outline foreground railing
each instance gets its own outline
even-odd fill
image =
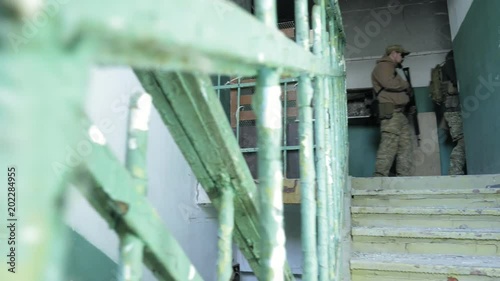
[[[283,178],[281,161],[282,123],[279,78],[284,75],[298,77],[303,254],[304,258],[303,280],[338,280],[343,273],[339,264],[342,247],[339,243],[342,213],[342,192],[346,182],[346,108],[343,51],[344,39],[337,2],[317,1],[313,8],[314,54],[310,53],[307,1],[295,0],[297,45],[284,37],[276,28],[276,9],[274,1],[256,1],[256,18],[232,4],[223,0],[145,1],[4,1],[0,3],[0,108],[2,129],[0,156],[6,167],[15,166],[23,177],[16,193],[23,205],[11,218],[22,218],[18,225],[17,263],[24,268],[15,274],[1,270],[0,280],[62,280],[66,235],[61,217],[65,207],[61,202],[67,186],[72,184],[78,187],[92,205],[119,235],[121,241],[120,280],[140,280],[143,261],[162,280],[202,280],[196,270],[146,198],[145,142],[147,133],[148,95],[140,94],[132,104],[126,168],[109,151],[103,132],[107,129],[93,125],[83,112],[89,67],[94,63],[131,65],[201,184],[219,212],[220,228],[218,280],[227,280],[231,272],[231,243],[233,237],[260,280],[294,280],[286,261],[282,193]],[[228,121],[208,77],[210,73],[257,76],[256,110],[258,133],[258,155],[259,179],[257,188],[246,165]],[[242,34],[237,26],[245,26],[250,32]],[[71,157],[75,150],[81,157]],[[313,126],[316,141],[313,145]]]

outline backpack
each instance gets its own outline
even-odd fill
[[[443,67],[439,64],[435,66],[437,67],[432,68],[431,73],[431,81],[429,86],[430,96],[431,98],[436,104],[440,104],[445,101],[445,100],[447,93],[447,84],[443,82]]]

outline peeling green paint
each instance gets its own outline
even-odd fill
[[[260,212],[261,254],[262,280],[274,280],[279,281],[285,279],[285,269],[286,259],[284,222],[283,213],[283,197],[282,193],[283,181],[282,160],[280,156],[280,149],[282,141],[282,120],[281,89],[279,80],[281,71],[274,68],[261,68],[258,72],[254,107],[256,112],[257,122],[258,148],[259,148],[258,159],[259,198]],[[255,12],[257,19],[261,20],[269,29],[276,29],[277,19],[276,0],[256,0],[255,5]]]
[[[316,208],[316,184],[315,186],[316,174],[314,164],[314,142],[313,119],[313,90],[310,76],[306,72],[299,76],[298,93],[299,119],[300,164],[301,206],[302,225],[301,226],[301,236],[303,259],[303,272],[302,279],[306,281],[316,281],[318,277],[317,239]],[[305,49],[309,51],[309,26],[308,3],[306,0],[295,0],[295,13],[296,35],[297,43]]]
[[[129,113],[129,125],[127,141],[126,166],[134,180],[134,187],[139,196],[146,196],[147,178],[146,172],[147,166],[146,158],[147,150],[147,142],[149,118],[151,107],[151,96],[146,93],[138,93],[133,95],[130,100]],[[132,233],[127,231],[120,234],[120,261],[119,268],[120,272],[119,276],[120,280],[127,281],[138,281],[142,279],[143,258],[144,244],[141,239]]]
[[[221,203],[219,214],[219,242],[218,240],[219,257],[217,265],[217,273],[219,281],[225,281],[230,280],[232,273],[232,241],[234,226],[234,193],[229,184],[228,183],[228,179],[222,182],[223,186],[221,189],[222,190]]]
[[[326,187],[327,183],[326,166],[326,134],[325,130],[326,122],[326,113],[324,81],[325,78],[321,76],[316,76],[314,82],[314,103],[315,123],[316,145],[316,164],[317,186],[318,231],[318,250],[319,272],[319,280],[323,281],[328,280],[328,235],[329,231],[328,227],[327,208],[327,194]],[[312,11],[312,18],[314,38],[313,47],[314,54],[318,56],[323,56],[323,41],[322,36],[321,7],[318,5],[314,5]]]
[[[185,0],[181,2],[177,1],[150,0],[152,1],[126,3],[118,2],[76,1],[67,3],[65,17],[67,33],[74,36],[80,35],[96,47],[96,60],[102,63],[127,64],[145,68],[158,68],[162,70],[211,73],[235,75],[255,76],[260,67],[283,68],[283,74],[292,75],[303,72],[334,75],[329,64],[319,59],[295,44],[278,31],[275,23],[271,28],[232,3],[224,1]],[[241,26],[245,27],[246,32],[241,32]],[[252,44],[240,44],[250,40]]]

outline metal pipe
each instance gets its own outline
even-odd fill
[[[221,86],[221,76],[219,73],[218,78],[217,86]],[[217,96],[220,101],[220,88],[217,88]]]
[[[287,147],[287,124],[288,116],[287,118],[288,106],[287,101],[288,97],[288,93],[287,82],[284,82],[283,99],[283,147]],[[283,173],[285,178],[287,177],[287,150],[285,149],[283,150],[282,151]]]
[[[304,281],[315,281],[318,277],[318,267],[316,230],[317,226],[316,221],[316,196],[315,187],[316,173],[314,167],[314,146],[313,113],[312,105],[313,97],[313,90],[310,76],[306,73],[302,73],[299,78],[298,90],[299,124],[299,134],[300,150],[299,155],[300,163],[301,207],[301,233],[303,260],[303,273],[302,277]],[[296,42],[309,52],[309,26],[308,3],[306,0],[295,0],[295,14]]]
[[[324,101],[325,96],[324,85],[324,78],[316,75],[314,83],[314,107],[315,115],[316,153],[317,192],[318,226],[318,238],[319,280],[323,281],[328,280],[328,225],[326,199],[326,168],[325,145],[325,121],[326,115]],[[318,5],[314,5],[312,11],[312,19],[314,36],[313,51],[316,56],[323,56],[321,25],[321,7]]]
[[[217,271],[218,281],[229,281],[232,274],[232,241],[234,225],[234,193],[230,185],[228,184],[222,187],[222,191],[219,212],[219,231],[218,249],[219,253],[218,256]]]
[[[262,69],[259,73],[256,94],[255,106],[257,118],[258,142],[258,165],[260,201],[260,219],[262,227],[261,232],[261,252],[264,280],[283,280],[283,267],[285,259],[285,234],[283,228],[283,210],[282,187],[283,176],[282,171],[282,165],[280,152],[282,133],[281,108],[279,78],[277,71],[269,69]]]
[[[240,144],[240,117],[241,95],[241,79],[242,78],[238,77],[237,97],[237,101],[236,120],[236,139],[239,146]]]
[[[324,104],[326,108],[325,135],[326,181],[326,203],[328,226],[328,234],[327,232],[328,245],[327,249],[328,253],[328,280],[333,280],[334,276],[332,265],[334,265],[336,260],[332,254],[335,250],[334,241],[334,237],[336,236],[334,215],[335,216],[336,207],[333,189],[335,180],[334,177],[337,176],[336,171],[333,166],[335,165],[336,161],[334,161],[333,153],[335,149],[335,137],[336,133],[331,128],[338,128],[333,126],[332,119],[335,111],[331,97],[331,92],[330,78],[325,78],[324,88],[325,86],[325,95]]]
[[[284,280],[284,266],[286,257],[285,242],[285,234],[283,224],[283,203],[282,192],[283,176],[280,152],[282,137],[282,125],[281,90],[279,81],[280,75],[279,70],[263,67],[258,72],[255,103],[254,108],[257,118],[258,146],[259,150],[258,157],[258,166],[261,232],[261,260],[263,280]],[[257,0],[255,8],[255,15],[270,29],[276,29],[277,21],[276,0]]]
[[[334,226],[336,235],[334,238],[334,243],[335,247],[334,256],[337,262],[332,265],[335,276],[340,276],[343,267],[341,262],[341,258],[343,254],[343,248],[341,245],[343,221],[344,221],[344,190],[347,186],[348,149],[347,130],[347,98],[345,88],[345,79],[333,78],[333,85],[335,93],[335,107],[338,114],[334,120],[338,129],[335,146],[338,154],[338,161],[334,167],[337,175],[335,183],[335,194],[336,213]],[[331,38],[332,50],[332,62],[336,69],[345,73],[345,61],[343,57],[343,47],[344,41],[338,29],[333,25],[341,21],[329,22],[330,30],[336,30]]]
[[[147,188],[147,165],[146,161],[149,119],[152,103],[152,99],[150,95],[146,93],[136,93],[131,97],[130,104],[130,111],[127,141],[126,167],[134,180],[134,187],[140,196],[145,196]],[[120,236],[120,249],[119,280],[128,281],[138,281],[142,279],[143,257],[144,245],[143,241],[131,233],[127,232]]]
[[[333,84],[335,80],[330,78],[328,85],[332,95],[329,105],[331,109],[330,123],[332,128],[334,128],[331,133],[332,148],[331,153],[332,160],[328,168],[330,168],[332,172],[331,183],[328,190],[329,206],[328,212],[330,232],[329,241],[329,276],[330,280],[336,280],[336,276],[339,276],[336,269],[339,262],[338,258],[339,246],[337,242],[340,233],[338,221],[340,208],[338,192],[340,176],[339,169],[341,160],[339,148],[339,136],[342,130],[340,123],[339,96]],[[338,61],[336,55],[335,44],[334,39],[337,32],[334,27],[334,21],[331,17],[328,22],[328,28],[330,37],[328,39],[328,49],[331,66],[334,68],[338,67]]]

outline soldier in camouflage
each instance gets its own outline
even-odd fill
[[[399,45],[393,45],[386,48],[385,54],[377,63],[371,75],[372,83],[379,105],[379,111],[381,138],[377,153],[374,176],[388,176],[392,164],[396,159],[396,170],[397,176],[411,176],[413,168],[413,152],[411,134],[409,122],[403,111],[409,100],[408,92],[410,91],[410,87],[409,83],[400,77],[396,71],[396,67],[400,65],[409,52]]]
[[[450,134],[454,143],[456,143],[450,155],[450,160],[449,175],[461,175],[465,174],[465,166],[466,162],[465,153],[465,146],[463,132],[463,128],[459,97],[456,85],[457,85],[456,73],[454,63],[453,51],[451,51],[447,54],[445,63],[443,66],[443,79],[447,87],[443,87],[447,89],[444,104],[443,102],[444,112],[444,118],[449,129]]]
[[[450,129],[450,134],[453,140],[456,144],[453,149],[450,156],[450,160],[449,175],[463,175],[465,166],[465,145],[463,136],[462,125],[462,119],[460,111],[450,112],[445,112],[444,117]]]

